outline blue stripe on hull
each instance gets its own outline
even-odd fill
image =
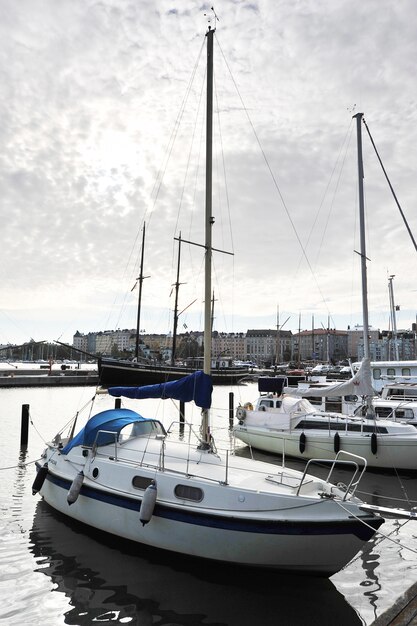
[[[196,511],[186,511],[168,507],[157,503],[152,516],[175,521],[226,530],[275,535],[309,535],[313,536],[320,535],[353,535],[364,541],[369,540],[375,533],[363,523],[353,518],[348,521],[341,520],[330,523],[317,521],[294,521],[290,523],[281,521],[243,520],[232,516],[222,517]],[[83,484],[80,495],[111,505],[138,512],[142,502],[127,496],[105,492]],[[49,472],[46,479],[52,483],[68,491],[71,485],[71,481],[57,477]],[[360,518],[375,530],[383,523],[383,519],[370,516]]]

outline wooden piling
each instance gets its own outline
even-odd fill
[[[21,429],[20,446],[23,447],[27,446],[28,442],[29,415],[29,405],[27,404],[22,405],[21,418]]]
[[[234,417],[234,392],[229,392],[229,428],[231,431],[233,427]]]

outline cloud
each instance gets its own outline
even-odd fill
[[[0,116],[0,213],[1,221],[0,274],[4,315],[0,341],[19,341],[51,330],[50,339],[65,331],[69,341],[73,332],[135,325],[136,293],[129,294],[138,272],[142,224],[146,221],[145,273],[152,277],[144,284],[143,317],[146,330],[169,332],[172,315],[171,286],[175,279],[178,235],[203,244],[204,169],[204,37],[210,5],[186,0],[178,7],[166,1],[75,0],[67,3],[4,0],[0,32]],[[216,34],[215,159],[213,246],[234,252],[234,257],[215,252],[214,286],[217,302],[216,328],[239,331],[275,320],[277,307],[292,317],[288,327],[298,328],[298,311],[336,318],[341,326],[361,322],[360,278],[358,269],[356,140],[351,108],[363,111],[414,235],[417,225],[413,204],[417,151],[415,137],[417,102],[413,62],[417,55],[416,20],[413,0],[354,2],[261,1],[252,3],[228,0],[222,4]],[[415,321],[414,282],[416,254],[366,135],[364,145],[371,314],[383,321],[388,308],[387,275],[395,274],[395,297],[401,305],[399,327]],[[183,246],[180,298],[184,307],[197,300],[186,314],[197,325],[201,320],[202,248]]]

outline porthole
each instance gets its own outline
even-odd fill
[[[134,476],[132,480],[132,484],[134,488],[145,490],[153,481],[153,479],[151,478],[140,476]]]
[[[198,502],[202,501],[204,496],[203,492],[200,488],[194,487],[187,485],[179,484],[175,487],[174,492],[177,498]]]
[[[97,478],[99,474],[99,471],[97,467],[95,467],[92,472],[92,474],[93,478]]]

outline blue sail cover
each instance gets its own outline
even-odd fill
[[[99,413],[93,416],[75,437],[61,450],[61,454],[66,454],[74,447],[81,445],[88,446],[92,446],[99,430],[112,431],[109,433],[100,432],[97,442],[98,445],[107,445],[114,442],[115,438],[112,433],[120,433],[123,427],[134,422],[143,421],[146,419],[134,411],[127,409],[111,409]]]
[[[107,390],[109,394],[117,397],[122,396],[134,399],[138,399],[157,398],[166,399],[170,398],[186,402],[194,401],[196,405],[202,408],[208,409],[211,405],[212,384],[211,377],[202,371],[197,371],[192,374],[177,380],[164,383],[139,387],[112,387]]]

